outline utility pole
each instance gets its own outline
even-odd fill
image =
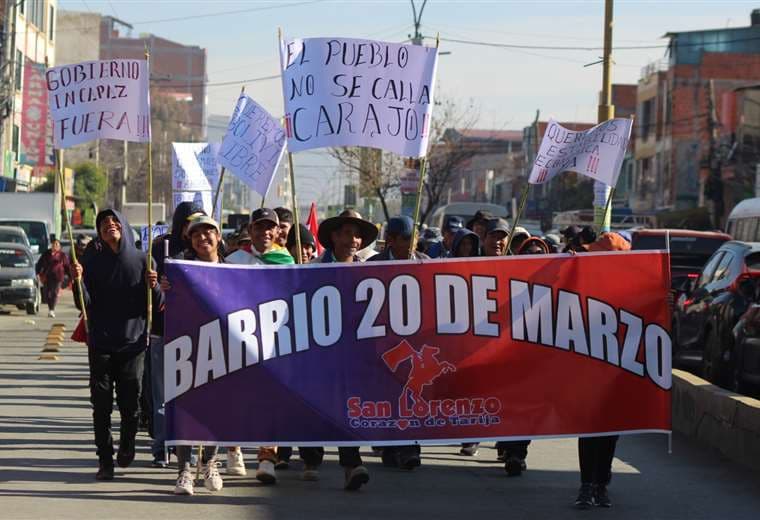
[[[707,85],[707,91],[708,113],[707,125],[709,134],[709,150],[707,160],[709,172],[707,180],[705,184],[705,197],[710,199],[712,203],[713,222],[716,229],[721,228],[724,211],[722,172],[722,155],[720,150],[719,135],[719,124],[717,118],[714,85],[714,81],[710,79]]]
[[[605,0],[604,43],[604,48],[602,62],[603,67],[602,90],[598,110],[598,124],[614,118],[615,110],[612,100],[612,75],[611,71],[612,61],[612,40],[614,0]],[[607,212],[607,202],[612,193],[612,188],[595,180],[594,187],[594,219],[595,227],[601,231],[609,231],[611,222],[611,203],[609,207]]]
[[[424,37],[420,31],[422,16],[427,0],[423,0],[419,13],[417,12],[414,0],[410,0],[413,12],[414,30],[414,36],[410,35],[412,44],[417,45],[423,45],[423,41]]]

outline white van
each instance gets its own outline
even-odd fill
[[[747,242],[760,242],[760,198],[750,198],[739,202],[730,213],[727,221],[726,232],[736,240]]]

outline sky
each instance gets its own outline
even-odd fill
[[[565,121],[595,121],[602,71],[601,64],[585,66],[600,60],[603,34],[604,0],[464,0],[429,0],[422,15],[421,31],[430,46],[440,34],[440,51],[451,53],[440,56],[435,94],[466,105],[471,102],[477,111],[479,128],[520,130],[533,120],[538,109],[543,120],[552,117]],[[95,12],[115,16],[135,26],[133,36],[148,32],[177,42],[206,48],[208,59],[208,114],[230,114],[242,84],[246,84],[246,92],[275,115],[283,114],[280,80],[243,81],[278,74],[277,27],[288,37],[343,36],[402,42],[413,33],[413,18],[410,0],[281,0],[277,1],[111,0],[59,0],[60,9]],[[637,83],[643,67],[665,57],[665,32],[744,26],[750,24],[750,11],[760,6],[758,1],[616,0],[613,35],[613,83]],[[451,40],[520,45],[530,47],[517,49],[460,43]],[[569,47],[595,48],[578,51]]]

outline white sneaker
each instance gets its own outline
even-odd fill
[[[223,487],[223,481],[219,473],[216,460],[212,459],[204,466],[204,486],[210,491],[220,491]]]
[[[263,460],[259,462],[259,466],[256,475],[256,479],[265,484],[276,484],[276,474],[274,464],[273,462],[267,460]]]
[[[51,310],[48,313],[48,317],[55,318],[55,311]]]
[[[176,495],[194,495],[194,481],[191,470],[183,470],[180,474],[176,482],[174,493]]]
[[[227,458],[226,473],[229,475],[241,476],[245,476],[247,473],[242,453],[239,449],[227,452]]]

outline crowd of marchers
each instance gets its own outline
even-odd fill
[[[71,274],[79,283],[73,284],[76,306],[82,301],[87,310],[89,330],[87,336],[95,441],[99,463],[96,480],[113,480],[116,466],[127,468],[136,455],[136,435],[144,416],[152,439],[153,466],[164,469],[175,456],[178,471],[173,493],[191,496],[195,491],[195,465],[200,465],[203,484],[210,493],[223,489],[222,464],[227,476],[245,476],[248,468],[241,447],[225,447],[222,454],[216,446],[202,446],[199,459],[191,446],[166,447],[163,396],[163,353],[165,296],[173,287],[165,272],[165,259],[232,264],[286,265],[291,264],[376,262],[411,259],[489,257],[561,253],[578,254],[588,251],[630,250],[630,238],[623,233],[602,233],[598,238],[591,228],[568,227],[559,235],[536,237],[517,225],[513,231],[505,220],[480,211],[467,221],[455,215],[447,218],[442,229],[423,227],[416,232],[413,220],[405,215],[388,219],[380,238],[378,227],[350,209],[320,223],[316,238],[305,225],[293,226],[293,214],[288,208],[260,208],[253,212],[247,226],[226,242],[219,224],[195,204],[186,201],[175,208],[169,233],[154,240],[152,262],[128,237],[129,224],[119,211],[105,209],[96,216],[97,238],[81,246],[79,262],[71,262]],[[581,485],[575,504],[580,508],[612,506],[607,490],[617,439],[616,435],[579,439],[578,446]],[[276,484],[279,471],[289,468],[294,447],[261,446],[257,451],[256,479],[265,484]],[[370,474],[357,447],[338,447],[339,463],[345,471],[344,489],[357,490],[369,482]],[[372,448],[385,465],[409,472],[421,465],[422,455],[420,445]],[[497,442],[497,454],[508,477],[518,477],[526,471],[529,441]],[[321,447],[298,447],[303,464],[302,479],[317,482],[325,451]],[[54,273],[67,267],[55,252],[41,260],[41,271]],[[111,424],[114,392],[121,416],[118,447],[115,453]],[[477,443],[466,443],[461,446],[460,455],[474,458],[479,452]],[[153,311],[150,331],[146,293],[151,290]],[[415,248],[410,247],[419,233]]]

